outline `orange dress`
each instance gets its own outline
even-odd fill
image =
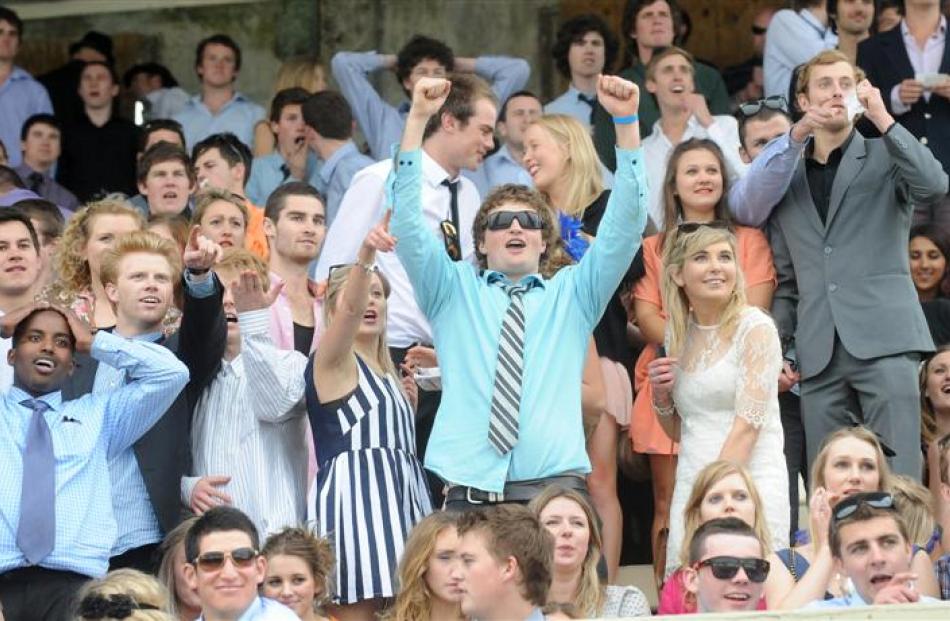
[[[634,376],[635,397],[629,430],[634,449],[637,453],[671,455],[678,453],[678,444],[668,437],[654,414],[652,407],[652,388],[647,378],[647,365],[656,358],[657,350],[656,346],[647,346],[642,352],[635,365]],[[735,226],[737,242],[738,264],[744,276],[747,289],[766,283],[777,283],[772,253],[766,237],[759,229],[741,226]],[[663,268],[659,233],[643,240],[643,257],[645,274],[634,287],[634,297],[659,307],[662,317],[667,318],[662,302],[661,281]]]
[[[249,201],[245,201],[249,216],[249,220],[245,238],[245,247],[250,251],[267,263],[269,255],[269,248],[267,239],[264,233],[264,209],[254,205]]]

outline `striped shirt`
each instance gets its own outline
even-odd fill
[[[200,398],[195,410],[192,434],[192,451],[196,476],[225,475],[232,478],[221,490],[231,496],[233,505],[246,513],[256,525],[262,538],[285,527],[301,523],[305,517],[307,451],[306,438],[308,431],[304,398],[304,371],[308,359],[296,351],[277,349],[269,335],[270,310],[263,309],[239,314],[241,352],[234,360],[223,361],[221,370]]]
[[[49,569],[69,571],[95,577],[106,574],[111,549],[117,530],[112,508],[108,461],[134,444],[164,413],[188,381],[188,369],[167,349],[150,343],[128,340],[100,330],[94,337],[91,355],[101,362],[125,371],[130,382],[115,391],[105,394],[89,394],[64,403],[59,391],[38,397],[51,406],[45,415],[51,434],[56,460],[56,525],[54,550],[39,564]],[[15,386],[0,401],[0,469],[4,474],[0,479],[0,573],[27,566],[28,562],[15,543],[20,514],[20,498],[23,475],[22,458],[31,411],[19,403],[32,396]]]

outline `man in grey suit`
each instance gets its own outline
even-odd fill
[[[900,473],[919,477],[921,469],[919,400],[917,369],[919,354],[934,347],[909,274],[907,242],[914,203],[930,203],[948,191],[948,177],[930,151],[890,116],[879,93],[840,51],[827,50],[814,57],[802,69],[795,93],[802,110],[816,105],[831,110],[834,117],[816,129],[795,172],[788,192],[772,214],[768,229],[779,279],[772,310],[784,340],[795,345],[801,377],[801,400],[809,463],[813,462],[822,439],[831,431],[851,424],[847,412],[853,411],[897,453],[890,464]],[[865,109],[864,117],[880,131],[881,138],[866,139],[853,128],[856,101]]]

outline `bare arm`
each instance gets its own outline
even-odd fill
[[[652,303],[644,300],[636,299],[634,302],[634,306],[638,325],[643,336],[649,343],[658,344],[662,344],[665,338],[666,320],[662,315],[659,307]]]
[[[605,388],[602,371],[595,343],[591,338],[588,348],[582,377],[581,398],[582,414],[586,425],[595,425],[606,408]]]

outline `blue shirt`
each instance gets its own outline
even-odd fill
[[[237,621],[299,621],[299,617],[290,609],[277,601],[258,596],[254,599],[248,609],[239,617]],[[199,617],[198,621],[204,621],[205,617],[203,615]]]
[[[305,179],[297,179],[291,176],[289,168],[285,169],[286,164],[284,158],[276,151],[267,155],[254,158],[251,168],[251,174],[246,189],[247,198],[255,205],[263,206],[272,192],[279,186],[292,181],[305,181],[314,187],[322,193],[324,192],[319,175],[320,167],[319,161],[312,151],[308,151]]]
[[[812,12],[805,8],[797,12],[790,9],[785,9],[776,12],[768,26],[763,58],[764,94],[768,96],[780,95],[787,98],[794,69],[799,65],[806,62],[823,50],[835,48],[839,39],[830,26],[822,24]]]
[[[647,191],[640,150],[617,150],[617,178],[595,242],[579,263],[562,269],[550,280],[534,275],[525,277],[537,283],[523,297],[526,317],[523,384],[518,441],[510,452],[502,456],[488,442],[489,416],[501,324],[510,300],[500,287],[487,284],[492,271],[479,272],[471,263],[450,261],[441,242],[424,222],[420,201],[422,180],[421,150],[397,155],[391,230],[398,240],[396,251],[411,281],[417,301],[430,322],[442,372],[442,400],[426,453],[426,467],[450,483],[466,485],[487,491],[502,492],[506,480],[536,479],[569,472],[590,472],[581,420],[581,379],[589,337],[640,246],[647,217]]]
[[[338,211],[344,195],[349,187],[353,176],[362,169],[375,163],[371,158],[361,153],[353,142],[349,141],[335,152],[322,166],[319,173],[323,185],[325,189],[324,193],[326,198],[326,218],[328,227],[332,223]]]
[[[249,147],[253,146],[253,130],[256,123],[265,118],[265,111],[263,107],[251,101],[241,93],[235,92],[231,100],[224,105],[216,114],[212,114],[203,102],[200,94],[192,96],[183,110],[174,116],[174,120],[178,121],[182,126],[188,151],[192,149],[196,143],[213,134],[230,132]]]
[[[591,125],[592,105],[582,100],[580,96],[582,93],[571,84],[564,93],[544,106],[544,114],[561,114],[570,116],[582,123],[584,127],[589,129]],[[588,96],[592,98],[596,95],[592,94]]]
[[[98,331],[94,337],[91,355],[102,363],[124,370],[130,381],[114,392],[98,395],[90,394],[64,403],[59,391],[38,397],[52,407],[44,414],[51,434],[56,461],[56,525],[54,550],[40,563],[44,567],[97,577],[106,574],[110,552],[117,530],[112,508],[108,461],[134,444],[164,413],[188,381],[188,370],[170,351],[157,345],[124,339],[105,331]],[[0,480],[0,573],[28,566],[27,561],[15,543],[20,514],[20,498],[23,475],[22,458],[31,411],[19,403],[32,396],[14,386],[0,401],[0,467],[4,473]]]
[[[476,171],[463,170],[462,175],[467,177],[474,182],[482,199],[484,199],[492,189],[502,184],[511,183],[533,187],[533,180],[526,169],[512,157],[507,145],[504,145],[495,153],[486,159]]]
[[[830,599],[813,601],[804,608],[813,610],[818,609],[853,608],[871,606],[861,596],[859,593],[855,592],[850,594]],[[928,604],[941,603],[941,601],[932,597],[921,595],[918,603]]]
[[[409,107],[405,105],[397,107],[384,100],[369,80],[368,75],[384,68],[384,57],[374,51],[364,52],[338,52],[331,60],[332,73],[349,105],[369,146],[371,156],[377,160],[389,158],[391,146],[399,143]],[[489,81],[501,106],[513,93],[522,89],[530,77],[530,67],[525,60],[518,58],[483,56],[476,59],[475,72]]]
[[[770,141],[759,153],[739,179],[729,187],[728,205],[739,224],[760,228],[765,223],[772,210],[785,196],[804,149],[804,143],[795,143],[789,132]]]
[[[19,67],[14,67],[10,75],[0,86],[0,138],[5,146],[10,167],[15,167],[21,163],[22,155],[20,146],[22,126],[27,119],[35,114],[44,113],[52,114],[52,106],[46,89],[27,72]]]

